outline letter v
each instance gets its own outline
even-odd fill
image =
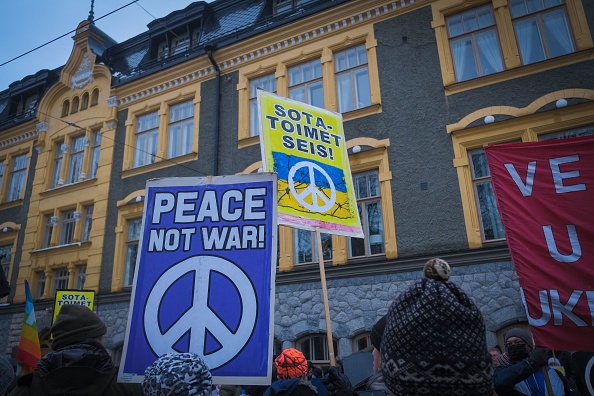
[[[531,195],[534,181],[534,177],[536,168],[536,161],[532,161],[528,163],[526,179],[526,183],[524,183],[516,170],[514,165],[510,163],[503,164],[505,167],[517,186],[520,191],[524,197]]]

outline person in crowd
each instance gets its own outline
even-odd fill
[[[307,378],[310,382],[313,376],[313,371],[315,367],[312,361],[311,360],[307,360],[308,369]]]
[[[163,355],[159,358],[145,370],[142,386],[145,396],[210,396],[212,387],[212,377],[209,368],[201,357],[197,354],[192,352],[182,353],[173,352]]]
[[[327,391],[328,395],[335,396],[338,391],[353,391],[354,389],[349,379],[342,371],[340,367],[334,366],[330,366],[327,371],[322,380],[323,384]],[[344,394],[346,392],[340,392]]]
[[[513,328],[505,334],[505,341],[506,353],[498,356],[499,366],[495,371],[494,380],[495,390],[499,396],[533,395],[538,396],[548,396],[548,392],[543,368],[547,368],[546,372],[555,396],[561,396],[565,395],[563,383],[552,367],[548,369],[548,350],[540,348],[535,349],[532,337],[529,332],[519,328]]]
[[[409,288],[394,300],[388,311],[380,349],[381,355],[381,367],[385,383],[389,390],[397,396],[429,395],[488,396],[493,395],[493,369],[490,356],[487,350],[485,328],[483,318],[478,308],[465,292],[449,280],[451,272],[449,264],[442,259],[434,258],[426,262],[423,271],[423,278],[414,282]]]
[[[50,330],[53,336],[52,351],[45,355],[38,363],[34,373],[23,376],[17,381],[17,386],[10,394],[11,396],[30,395],[34,396],[57,395],[83,395],[88,396],[111,395],[115,396],[126,395],[142,395],[142,390],[138,384],[121,384],[117,382],[117,369],[114,365],[110,356],[103,345],[103,337],[107,330],[105,323],[92,311],[84,305],[63,305]]]
[[[293,348],[287,348],[275,359],[275,364],[277,371],[277,381],[273,382],[263,395],[265,396],[317,396],[317,390],[307,379],[308,365],[303,353]]]
[[[11,386],[14,380],[15,376],[15,372],[13,367],[6,357],[0,355],[0,396],[4,396]]]
[[[320,367],[316,366],[315,366],[313,370],[312,378],[322,378],[323,376],[323,371]]]
[[[219,395],[222,396],[240,396],[242,391],[242,387],[239,385],[220,385],[219,390]]]
[[[498,361],[498,357],[503,353],[497,345],[489,349],[489,354],[491,355],[492,361],[493,366],[496,367],[499,365]]]
[[[379,390],[387,391],[385,392],[390,395],[390,391],[385,384],[382,371],[381,370],[381,353],[380,351],[382,339],[386,323],[387,315],[384,315],[375,323],[371,330],[370,338],[373,348],[372,352],[373,362],[373,374],[366,380],[365,389],[370,391]]]

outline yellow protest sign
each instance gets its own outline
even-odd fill
[[[62,306],[70,304],[82,305],[87,307],[91,310],[93,310],[94,304],[95,292],[87,290],[72,290],[58,289],[55,296],[52,323],[54,323],[57,316]]]
[[[340,114],[289,99],[260,90],[258,94],[259,118],[261,133],[260,137],[264,170],[278,173],[278,223],[313,231],[318,227],[327,233],[358,237],[363,237],[351,175],[342,122],[342,118]]]

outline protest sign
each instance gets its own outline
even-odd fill
[[[146,367],[151,364],[161,355],[172,352],[194,352],[203,357],[218,384],[270,384],[272,361],[274,289],[277,245],[276,236],[276,178],[274,174],[262,173],[252,175],[199,178],[176,178],[149,180],[146,185],[145,208],[129,317],[119,378],[119,382],[141,382]]]
[[[533,335],[537,346],[558,350],[581,351],[594,351],[594,213],[592,209],[594,200],[594,137],[586,137],[529,143],[494,145],[485,148],[493,187],[510,251],[516,270]]]
[[[282,97],[259,89],[258,97],[261,145],[264,170],[278,173],[278,217],[279,223],[313,231],[318,228],[327,233],[357,237],[363,237],[353,185],[342,123],[342,116],[336,113]]]
[[[56,318],[60,311],[63,305],[71,304],[82,305],[87,307],[92,311],[94,307],[95,292],[91,290],[78,290],[58,289],[55,296],[52,323],[54,323]]]

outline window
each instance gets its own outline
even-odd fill
[[[99,94],[99,90],[100,89],[96,88],[92,91],[91,98],[91,106],[97,105],[98,103]]]
[[[26,172],[27,164],[27,155],[25,154],[13,158],[13,165],[10,177],[10,181],[8,194],[7,201],[15,201],[21,199],[24,187],[25,181]]]
[[[158,48],[158,59],[163,60],[161,59],[165,59],[169,57],[169,47],[167,43],[168,42],[164,42],[160,44]]]
[[[523,64],[529,64],[575,52],[573,40],[568,21],[567,13],[562,0],[510,0],[511,13],[515,32]]]
[[[78,136],[80,137],[75,137],[72,141],[68,170],[67,183],[70,184],[78,182],[82,172],[85,145],[88,145],[88,138],[84,136]]]
[[[100,131],[96,131],[92,134],[93,138],[93,144],[91,150],[91,157],[90,168],[91,166],[89,177],[90,179],[94,179],[96,177],[99,164],[100,153],[101,149],[101,143],[102,137]]]
[[[305,4],[310,2],[314,0],[274,0],[273,5],[273,10],[275,15],[281,13],[289,11],[300,8],[303,4]]]
[[[76,276],[76,289],[79,290],[83,290],[86,279],[86,265],[82,265],[77,267]]]
[[[289,68],[288,72],[289,80],[289,97],[295,100],[310,104],[324,109],[324,97],[322,77],[322,67],[320,59],[311,61]]]
[[[75,96],[72,101],[71,112],[71,114],[73,114],[78,112],[79,104],[79,97],[77,96]]]
[[[92,219],[94,208],[93,204],[92,206],[88,206],[84,207],[84,221],[83,226],[82,241],[89,241],[92,227]]]
[[[135,149],[134,167],[137,167],[154,163],[156,158],[158,143],[159,121],[159,116],[157,111],[156,111],[140,116],[137,118]]]
[[[307,360],[311,360],[315,365],[330,365],[330,360],[326,335],[313,335],[300,340],[297,343],[297,349],[302,352]],[[333,345],[334,351],[338,351],[337,342],[333,339]]]
[[[52,294],[53,294],[59,289],[68,289],[69,276],[69,272],[67,268],[63,268],[55,270],[54,275],[54,281],[53,285]]]
[[[184,35],[176,37],[172,40],[172,48],[171,55],[173,55],[178,54],[185,51],[189,49],[190,43],[190,39],[188,34],[184,34]]]
[[[192,100],[170,106],[169,121],[169,131],[168,154],[168,158],[172,158],[184,155],[189,153],[192,151],[194,131],[194,104]]]
[[[75,212],[74,210],[70,210],[62,213],[61,219],[60,230],[60,235],[58,245],[64,245],[72,243],[74,239],[75,227],[76,223]]]
[[[274,93],[276,93],[276,79],[274,73],[262,76],[261,76],[261,77],[250,80],[250,97],[249,101],[250,115],[250,136],[259,136],[260,132],[259,122],[258,118],[257,97],[257,90],[260,89]]]
[[[335,53],[334,57],[336,77],[336,82],[339,112],[343,113],[365,107],[371,105],[371,97],[368,68],[367,65],[367,53],[364,43],[353,48],[348,49]]]
[[[69,100],[65,100],[63,104],[62,109],[61,117],[65,117],[69,115],[70,113],[70,104]]]
[[[52,215],[46,215],[45,218],[45,229],[44,236],[42,244],[42,248],[46,248],[50,246],[51,244],[52,236],[54,225],[52,221]]]
[[[54,165],[52,183],[51,188],[55,188],[63,184],[65,182],[61,178],[62,163],[64,154],[64,150],[62,150],[63,143],[59,143],[56,145],[55,154]],[[67,150],[67,146],[66,147]]]
[[[547,140],[568,138],[577,137],[590,136],[594,135],[594,125],[590,125],[592,126],[588,126],[580,128],[558,132],[542,135],[539,136],[539,140]]]
[[[45,290],[46,279],[45,272],[41,271],[37,273],[37,283],[36,292],[35,294],[37,299],[42,298]]]
[[[353,181],[359,214],[365,236],[364,238],[349,238],[349,248],[350,257],[368,256],[384,253],[384,237],[381,200],[378,175],[377,171],[370,172],[353,175]]]
[[[363,333],[365,334],[360,334],[353,339],[353,353],[357,353],[356,352],[369,350],[372,345],[371,342],[370,337],[370,333]]]
[[[141,232],[142,219],[135,219],[128,221],[128,228],[126,244],[126,258],[124,282],[124,286],[132,286],[133,282],[139,241]]]
[[[447,18],[447,24],[455,72],[457,81],[463,81],[502,71],[503,67],[498,37],[491,5],[487,5]]]
[[[295,228],[293,232],[295,241],[294,240],[295,248],[294,246],[295,256],[295,264],[301,264],[314,262],[318,262],[318,246],[315,232]],[[322,246],[323,252],[323,260],[332,260],[332,235],[323,233],[321,233]]]
[[[11,251],[12,245],[7,245],[5,246],[0,246],[0,264],[2,268],[0,269],[5,272],[4,273],[8,280],[11,260]]]
[[[89,104],[89,94],[90,93],[86,92],[84,93],[83,93],[81,101],[80,110],[83,110],[88,108]]]
[[[483,148],[469,151],[469,158],[475,197],[480,214],[481,231],[483,236],[483,240],[488,241],[497,240],[505,238],[504,232],[492,187],[488,165]]]

